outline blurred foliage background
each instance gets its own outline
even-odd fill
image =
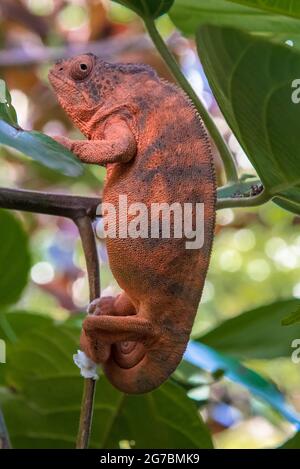
[[[299,338],[299,327],[287,332],[281,325],[281,320],[285,315],[285,302],[272,317],[272,312],[265,319],[264,312],[249,329],[241,323],[230,323],[228,343],[232,343],[231,333],[241,334],[241,341],[250,341],[249,350],[239,355],[226,344],[222,347],[222,333],[219,341],[208,333],[223,322],[262,305],[294,298],[292,311],[300,301],[300,217],[283,210],[271,202],[261,207],[249,209],[227,209],[218,211],[216,233],[211,264],[193,333],[194,337],[203,336],[205,343],[239,358],[249,367],[276,385],[289,403],[300,413],[300,367],[291,361],[290,341],[284,354],[280,349],[280,330],[290,338]],[[48,134],[80,138],[79,134],[57,103],[47,81],[47,72],[53,60],[83,52],[91,51],[109,61],[148,63],[156,69],[160,76],[172,81],[171,75],[146,36],[140,19],[125,7],[109,1],[90,0],[2,0],[0,6],[0,77],[6,81],[22,127],[27,130],[36,129]],[[59,321],[80,319],[88,303],[88,288],[83,254],[76,228],[70,221],[55,217],[16,213],[14,217],[19,220],[28,236],[30,256],[29,280],[23,293],[16,303],[1,301],[2,333],[7,335],[7,324],[3,327],[3,320],[10,324],[12,336],[18,335],[10,320],[9,311],[25,311],[17,317],[25,324],[27,314],[32,320],[32,312]],[[267,402],[254,395],[244,386],[221,376],[214,378],[204,372],[197,375],[197,386],[189,390],[189,398],[195,401],[212,434],[215,446],[219,448],[254,448],[278,446],[295,433],[295,426],[290,423]],[[88,166],[82,176],[72,179],[30,160],[22,154],[7,147],[0,147],[0,186],[85,195],[100,195],[105,173],[102,168]],[[179,61],[186,76],[213,116],[236,159],[240,172],[256,175],[252,166],[222,116],[210,90],[192,40],[182,37],[166,14],[158,20],[158,27]],[[118,288],[110,272],[104,243],[99,238],[98,247],[101,264],[102,289],[106,292],[117,292]],[[219,184],[223,179],[222,166],[216,151],[213,151]],[[39,445],[38,439],[20,440],[16,437],[16,444],[32,446]],[[139,403],[131,398],[131,412],[141,415],[142,409]],[[16,385],[9,363],[1,366],[0,373],[7,367],[10,377],[9,386]],[[266,355],[254,351],[261,347],[263,339],[270,342]],[[113,443],[122,447],[130,446],[129,438],[119,441],[117,433]],[[17,424],[6,403],[10,431]],[[2,277],[7,269],[8,258],[2,255]],[[149,434],[148,446],[154,445]],[[1,230],[6,222],[3,214]],[[99,387],[108,385],[100,381]],[[15,361],[12,366],[19,369]]]

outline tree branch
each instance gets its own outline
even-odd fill
[[[89,281],[90,301],[100,297],[100,271],[94,232],[90,218],[87,215],[74,220],[78,228],[81,239],[85,257]],[[76,448],[79,449],[84,449],[88,448],[91,430],[93,414],[94,400],[96,388],[96,381],[93,379],[84,379],[84,388],[82,400],[81,411]]]
[[[0,188],[0,207],[2,208],[51,215],[61,216],[73,219],[86,215],[93,220],[96,216],[97,208],[101,202],[101,198],[91,197],[85,197],[61,194],[24,190],[18,189]]]

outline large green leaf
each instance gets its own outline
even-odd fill
[[[14,127],[3,120],[0,120],[0,143],[14,148],[23,153],[29,156],[40,163],[52,169],[59,171],[67,176],[75,177],[81,175],[83,171],[83,167],[79,160],[71,152],[48,136],[40,132],[34,131],[25,131],[19,128]]]
[[[213,25],[233,27],[237,27],[244,30],[257,33],[280,34],[286,34],[299,35],[299,24],[298,20],[262,11],[256,8],[252,8],[242,5],[235,4],[227,0],[176,0],[176,1],[168,14],[176,26],[186,34],[194,34],[200,25],[204,25],[208,24]]]
[[[142,17],[155,19],[168,11],[171,7],[175,0],[113,0],[120,4],[129,8]]]
[[[300,106],[292,103],[292,83],[299,73],[300,63],[300,53],[290,47],[279,45],[236,30],[205,25],[198,30],[197,41],[198,48],[206,74],[218,102],[225,117],[257,171],[260,178],[272,196],[282,197],[285,203],[293,204],[294,212],[297,205],[300,212],[299,195],[300,173],[300,152],[298,124],[300,119]]]
[[[223,353],[243,359],[268,359],[280,357],[288,357],[292,354],[291,344],[297,335],[297,328],[300,335],[300,325],[291,328],[282,326],[282,321],[285,316],[290,314],[300,307],[300,300],[293,300],[281,301],[260,307],[246,312],[224,322],[214,329],[198,339],[200,342],[210,346]]]
[[[284,209],[299,215],[300,199],[300,185],[297,185],[295,189],[294,187],[287,191],[281,192],[280,197],[274,197],[273,202],[274,202],[279,206]],[[298,192],[295,190],[297,188]]]
[[[240,363],[240,361],[225,354],[219,352],[204,344],[192,341],[189,344],[184,358],[194,365],[213,373],[223,370],[225,376],[234,381],[246,387],[254,394],[268,403],[288,420],[296,425],[300,426],[300,414],[297,414],[295,410],[289,406],[284,397],[277,387],[268,381],[261,375]]]
[[[25,333],[29,330],[39,327],[52,325],[53,321],[50,317],[27,311],[17,310],[19,311],[10,311],[5,313],[1,310],[0,317],[0,339],[4,340],[7,343],[13,343],[20,339],[24,333]],[[4,385],[4,377],[2,371],[0,374],[0,385]]]
[[[212,443],[208,431],[201,422],[197,413],[195,404],[188,399],[182,388],[169,381],[157,390],[144,396],[128,396],[124,397],[125,405],[121,406],[121,411],[111,430],[111,434],[106,443],[107,447],[115,446],[117,441],[129,439],[135,441],[135,447],[144,448],[148,447],[163,448],[212,448]]]
[[[14,303],[19,299],[22,292],[27,283],[27,279],[30,266],[30,258],[28,244],[28,238],[22,227],[21,223],[12,215],[8,211],[0,210],[0,306],[3,310],[3,307]]]
[[[16,343],[8,345],[7,356],[7,363],[4,368],[5,387],[0,395],[0,403],[3,409],[8,428],[14,447],[23,448],[67,448],[75,446],[76,435],[80,409],[83,380],[79,375],[79,371],[72,362],[72,355],[78,347],[79,329],[69,325],[46,325],[26,332]],[[169,382],[150,394],[138,396],[127,396],[119,392],[110,385],[104,377],[100,376],[97,388],[91,446],[97,448],[118,448],[120,441],[134,441],[137,448],[187,448],[212,447],[210,436],[200,417],[194,404],[177,385]],[[13,394],[8,389],[14,389]]]
[[[299,1],[291,0],[226,0],[228,1],[252,7],[257,8],[271,12],[277,13],[298,18],[300,18],[300,5]]]
[[[13,334],[16,341],[19,338],[29,330],[37,328],[44,326],[49,326],[53,324],[53,320],[48,316],[42,315],[24,310],[19,310],[15,311],[11,311],[1,315],[5,317],[5,326],[0,322],[0,338],[4,339],[9,341],[11,334],[6,332],[8,327]]]
[[[298,304],[296,310],[286,316],[282,321],[282,325],[287,326],[295,324],[300,323],[300,304]]]

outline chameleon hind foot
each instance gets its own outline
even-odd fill
[[[124,291],[115,297],[109,296],[98,298],[91,302],[88,308],[88,314],[99,315],[122,316],[128,316],[136,314],[136,309],[129,297]]]

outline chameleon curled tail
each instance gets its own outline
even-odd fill
[[[173,327],[160,323],[154,323],[147,319],[147,308],[141,307],[137,314],[116,316],[118,312],[113,306],[119,298],[127,295],[123,293],[115,299],[111,297],[105,297],[94,301],[91,306],[93,314],[88,315],[83,324],[83,329],[81,337],[81,348],[97,363],[102,364],[105,374],[113,385],[121,391],[134,394],[147,392],[159,386],[176,368],[180,362],[189,337],[189,330],[183,331],[181,327],[177,332]],[[107,304],[111,306],[107,315]]]

